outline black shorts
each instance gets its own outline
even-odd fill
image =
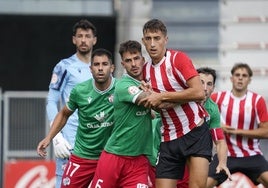
[[[190,156],[194,156],[201,157],[205,158],[211,161],[212,151],[212,140],[208,125],[206,123],[202,123],[204,124],[195,128],[185,135],[177,139],[170,141],[161,143],[160,146],[156,168],[156,178],[180,179],[182,179],[184,174],[184,170],[187,158]]]
[[[254,155],[256,156],[242,157],[228,157],[227,160],[227,167],[228,167],[231,174],[238,172],[240,172],[247,176],[255,185],[258,185],[257,179],[263,172],[268,171],[268,163],[262,155]],[[219,172],[221,173],[216,174],[216,168],[218,164],[218,159],[217,155],[215,155],[209,167],[209,174],[208,176],[214,179],[218,182],[217,186],[224,182],[228,177],[224,172]]]

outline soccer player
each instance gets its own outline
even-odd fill
[[[115,122],[113,131],[102,153],[98,163],[94,178],[93,178],[91,187],[108,188],[122,187],[135,188],[148,187],[148,176],[149,162],[146,156],[147,155],[151,154],[152,147],[152,127],[151,110],[142,105],[138,105],[138,103],[144,96],[148,96],[149,92],[145,92],[139,88],[142,78],[142,71],[144,60],[141,50],[142,48],[140,43],[136,41],[127,41],[120,44],[119,52],[122,60],[121,63],[127,72],[122,77],[117,83],[114,96],[114,120]]]
[[[211,94],[211,98],[217,103],[221,116],[221,123],[225,134],[228,150],[227,165],[231,173],[240,172],[249,177],[255,185],[262,183],[264,187],[268,187],[268,164],[263,155],[259,143],[259,139],[268,138],[268,114],[265,100],[262,96],[247,89],[251,79],[253,73],[249,65],[245,63],[237,63],[232,67],[230,79],[232,83],[232,91],[223,91]],[[208,182],[207,183],[208,187],[218,186],[226,180],[228,176],[223,172],[217,173],[216,168],[218,164],[218,156],[215,155],[210,165]]]
[[[212,141],[208,126],[204,120],[206,113],[204,108],[198,103],[206,98],[199,76],[190,59],[185,53],[180,51],[168,50],[166,47],[168,40],[167,29],[163,22],[157,19],[152,19],[145,23],[143,30],[143,36],[142,41],[150,57],[149,61],[145,64],[143,72],[145,81],[149,83],[155,92],[140,101],[145,102],[145,106],[156,108],[163,102],[174,102],[178,104],[175,107],[166,109],[161,109],[162,127],[162,141],[160,145],[158,160],[156,167],[156,188],[176,188],[177,180],[183,178],[185,164],[188,164],[190,176],[189,181],[189,187],[205,187],[206,183],[209,163],[212,153]]]
[[[52,77],[50,82],[48,95],[47,98],[47,105],[46,107],[48,119],[51,126],[56,115],[61,107],[65,105],[69,98],[70,92],[76,84],[80,83],[89,79],[93,77],[92,76],[89,68],[91,60],[91,55],[93,47],[96,43],[97,39],[97,31],[94,25],[87,20],[83,19],[74,24],[73,28],[73,32],[72,41],[76,48],[76,53],[70,57],[62,60],[54,67]],[[65,127],[54,137],[53,142],[53,146],[56,159],[56,188],[60,187],[63,172],[68,161],[69,157],[74,145],[75,140],[75,136],[78,124],[78,117],[77,112],[74,112],[72,116],[68,120]]]
[[[55,135],[65,126],[69,117],[78,109],[79,124],[78,126],[74,148],[74,150],[65,169],[62,180],[61,187],[64,188],[75,188],[79,187],[84,188],[88,187],[93,177],[101,151],[102,151],[111,133],[114,124],[113,113],[114,109],[113,104],[113,97],[115,85],[115,80],[112,76],[114,69],[114,65],[112,62],[112,56],[110,52],[104,49],[98,49],[92,52],[92,62],[90,67],[93,77],[94,78],[78,84],[72,89],[69,100],[57,115],[46,138],[39,143],[37,149],[38,154],[43,157],[46,156],[46,148]]]

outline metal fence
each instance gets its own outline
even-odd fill
[[[3,157],[4,161],[21,158],[24,159],[33,158],[37,158],[36,151],[36,146],[38,142],[47,132],[49,127],[47,122],[45,105],[46,107],[46,100],[47,92],[22,92],[10,91],[4,93],[3,98],[4,109],[3,113],[4,123],[4,141],[3,139],[4,144],[3,151],[4,155]]]
[[[36,148],[39,141],[44,138],[49,129],[48,122],[46,114],[46,102],[47,92],[39,91],[7,91],[3,93],[0,89],[0,100],[1,98],[0,109],[1,127],[0,132],[1,137],[0,141],[1,147],[1,153],[0,157],[1,161],[0,165],[2,170],[0,182],[3,182],[3,175],[4,165],[7,161],[16,160],[38,160],[42,159],[36,154]],[[45,160],[49,160],[53,159],[53,152],[49,152],[49,156]],[[52,151],[52,147],[49,147],[47,150]]]

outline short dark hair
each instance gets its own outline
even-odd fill
[[[126,41],[120,44],[119,51],[119,53],[121,56],[122,59],[124,53],[126,52],[135,53],[137,52],[142,53],[142,48],[140,43],[136,41],[132,40],[127,40],[129,41]]]
[[[97,48],[99,49],[95,49],[92,53],[92,59],[96,56],[100,56],[104,55],[107,56],[111,64],[113,64],[112,57],[112,53],[110,51],[103,48]]]
[[[146,33],[148,31],[154,32],[161,31],[166,37],[167,33],[167,29],[165,25],[161,20],[157,19],[152,19],[148,21],[144,24],[143,29],[143,33]]]
[[[212,75],[213,79],[213,84],[215,85],[216,80],[217,76],[216,74],[216,70],[208,67],[201,67],[197,69],[197,72],[200,73],[208,75]]]
[[[81,20],[74,24],[73,29],[73,36],[75,36],[77,31],[77,29],[82,28],[80,29],[86,30],[91,29],[93,33],[93,34],[96,38],[97,34],[97,30],[96,28],[92,23],[85,19],[81,19]]]
[[[249,75],[249,77],[252,77],[253,76],[253,72],[249,65],[245,63],[240,63],[242,62],[238,63],[235,63],[231,70],[231,74],[233,75],[236,70],[241,68],[245,68],[247,71]]]

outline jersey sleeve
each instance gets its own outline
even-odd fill
[[[67,72],[66,69],[66,64],[62,59],[54,68],[52,74],[51,80],[49,86],[49,90],[47,98],[47,103],[46,108],[48,119],[51,123],[53,121],[59,110],[58,107],[59,102],[61,97],[61,93],[64,88],[64,80],[66,77]]]
[[[67,74],[67,68],[69,64],[67,61],[63,60],[61,60],[54,68],[52,74],[51,80],[49,85],[49,89],[61,90],[64,89],[64,86],[66,82]]]
[[[268,120],[268,115],[266,103],[263,97],[259,97],[261,98],[257,101],[257,106],[256,110],[257,108],[258,123],[263,122],[267,122]]]
[[[49,90],[47,98],[46,110],[49,122],[52,122],[53,121],[55,117],[58,112],[58,106],[60,99],[60,92],[58,90],[50,89]]]
[[[75,86],[71,91],[70,95],[69,100],[66,104],[67,108],[72,111],[75,111],[78,107],[78,105],[76,101],[78,101],[77,98],[78,97],[77,86]]]
[[[120,84],[116,85],[119,87],[116,88],[118,95],[120,101],[129,102],[135,103],[136,100],[139,95],[139,94],[143,92],[138,86],[134,85],[130,85],[126,83],[121,83],[123,84],[118,85]]]
[[[222,128],[213,128],[209,130],[211,131],[210,132],[212,136],[212,140],[215,141],[220,140],[224,140],[225,139],[224,134]]]
[[[183,76],[183,79],[187,81],[188,80],[193,77],[198,76],[198,74],[193,64],[191,59],[190,59],[186,53],[179,51],[174,56],[171,60],[176,69],[180,71],[181,72],[181,76]]]

